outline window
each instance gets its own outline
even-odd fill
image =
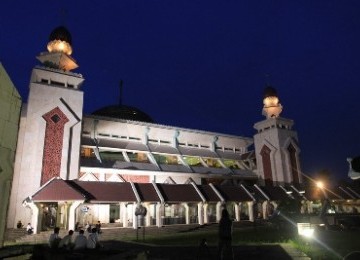
[[[146,163],[150,163],[150,162],[148,158],[146,153],[138,152],[126,152],[131,162],[137,162]]]
[[[169,155],[153,154],[154,157],[157,163],[160,164],[176,165],[181,164],[179,161],[177,156],[173,155]]]
[[[201,162],[199,157],[189,156],[184,156],[183,158],[186,163],[190,166],[202,166]]]

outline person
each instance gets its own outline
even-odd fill
[[[231,247],[232,241],[232,220],[231,220],[228,212],[226,208],[222,210],[222,215],[219,224],[219,228],[218,232],[219,240],[218,251],[219,259],[235,259],[233,258],[232,245]]]
[[[98,237],[97,230],[96,228],[92,228],[91,232],[88,237],[87,242],[87,248],[92,249],[94,249],[100,246]]]
[[[61,248],[69,250],[72,249],[73,245],[72,240],[72,236],[74,232],[73,230],[69,230],[68,235],[67,235],[62,239],[61,240],[59,243],[58,247]]]
[[[75,232],[79,232],[80,228],[80,222],[76,222],[75,227]]]
[[[90,223],[88,221],[85,227],[86,231],[89,233],[91,233],[92,228]]]
[[[17,228],[19,229],[23,227],[23,225],[21,221],[19,220],[17,223]]]
[[[26,228],[26,230],[28,234],[32,234],[33,232],[33,228],[29,222]]]
[[[99,220],[98,222],[95,226],[97,230],[97,233],[100,234],[101,234],[101,224]]]
[[[59,235],[60,228],[59,227],[55,227],[54,230],[54,232],[50,235],[48,243],[49,243],[49,247],[52,248],[58,248],[58,245],[61,240],[61,237]]]
[[[84,230],[80,229],[79,232],[78,236],[75,238],[74,245],[74,250],[81,250],[86,248],[87,246],[87,239],[85,235],[84,234]]]

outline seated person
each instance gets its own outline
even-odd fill
[[[33,229],[30,223],[29,222],[26,228],[26,230],[28,234],[32,234],[33,233]]]
[[[85,235],[84,234],[84,230],[80,229],[79,231],[79,235],[75,238],[74,245],[74,250],[78,250],[85,249],[87,245],[87,239]]]
[[[98,237],[97,230],[96,228],[92,228],[91,232],[88,237],[87,242],[87,248],[90,249],[94,249],[100,246]]]
[[[98,222],[95,226],[97,230],[97,233],[99,234],[103,233],[101,231],[101,224],[99,220]]]
[[[73,244],[72,241],[72,236],[74,232],[73,230],[69,230],[68,235],[65,236],[60,242],[58,247],[60,248],[71,249],[72,249]]]
[[[54,233],[50,235],[48,243],[49,243],[49,247],[52,248],[58,248],[58,245],[61,240],[61,237],[59,235],[60,228],[59,227],[55,227],[54,229]]]

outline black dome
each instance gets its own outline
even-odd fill
[[[145,122],[154,123],[154,120],[148,115],[144,112],[134,107],[124,105],[118,106],[120,105],[110,105],[112,106],[107,106],[93,112],[92,115],[95,115],[107,117],[121,119],[137,121]]]
[[[49,41],[58,40],[65,41],[71,45],[72,45],[72,38],[70,33],[64,26],[60,26],[56,28],[51,32],[51,33],[49,37]]]
[[[264,98],[270,97],[273,96],[278,97],[276,89],[270,86],[267,86],[264,91]]]

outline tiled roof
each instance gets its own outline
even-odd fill
[[[214,185],[217,190],[219,191],[223,198],[227,201],[233,201],[238,202],[251,201],[253,200],[249,195],[242,187],[226,185]]]
[[[129,182],[103,182],[81,181],[73,181],[73,183],[77,185],[81,188],[87,191],[91,196],[90,200],[94,202],[120,202],[118,201],[127,202],[137,202],[136,197]]]
[[[178,202],[201,202],[202,200],[200,196],[195,189],[191,184],[156,184],[164,198],[165,202],[175,203]]]
[[[205,198],[206,201],[211,202],[219,202],[220,200],[220,199],[211,187],[212,186],[206,185],[197,185],[198,188],[201,193]]]
[[[258,187],[271,199],[269,200],[285,200],[290,198],[290,197],[281,187],[277,186],[260,186],[262,187]]]
[[[41,187],[41,189],[32,196],[32,200],[36,202],[54,201],[63,200],[71,201],[80,200],[85,200],[84,196],[79,190],[75,189],[70,185],[68,183],[61,179],[53,179]]]
[[[160,202],[160,199],[157,194],[153,186],[153,184],[149,183],[135,183],[136,190],[137,190],[140,197],[141,201],[152,202]]]

